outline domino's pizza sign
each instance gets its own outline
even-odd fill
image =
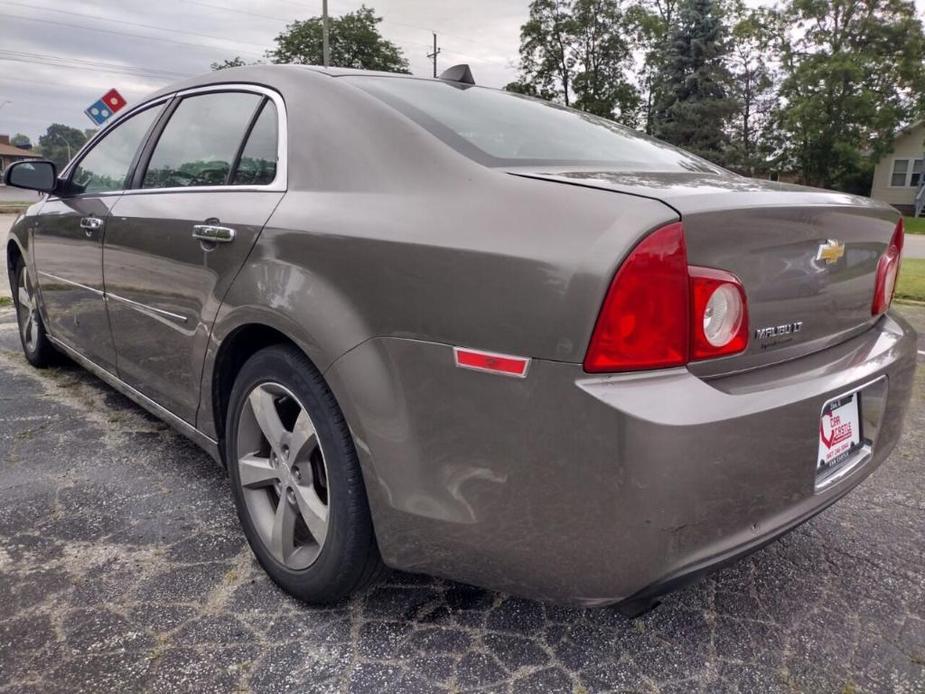
[[[117,112],[125,106],[127,102],[117,90],[111,89],[96,102],[90,106],[85,110],[85,114],[97,125],[103,125],[113,114]]]

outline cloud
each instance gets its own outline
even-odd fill
[[[82,111],[110,88],[116,87],[130,102],[183,77],[208,72],[210,63],[238,55],[254,61],[275,44],[273,39],[293,20],[320,14],[321,0],[159,0],[155,2],[96,0],[5,0],[0,6],[0,102],[11,100],[0,108],[0,133],[24,132],[35,140],[54,121],[84,129],[92,126]],[[383,19],[382,33],[402,48],[414,74],[430,76],[431,31],[438,32],[440,69],[462,62],[469,63],[478,84],[500,87],[516,77],[520,27],[527,18],[528,0],[366,0]],[[329,0],[332,16],[357,9],[362,2],[351,0]],[[748,0],[751,5],[768,4],[767,0]],[[925,0],[915,0],[921,11]]]
[[[319,14],[321,1],[269,0],[257,3],[240,0],[164,0],[143,4],[88,0],[6,0],[0,7],[0,101],[11,100],[0,109],[0,133],[24,132],[35,141],[53,121],[84,129],[93,126],[82,111],[110,88],[116,87],[131,103],[182,77],[208,72],[210,63],[238,55],[250,60],[260,59],[289,22]],[[432,68],[426,55],[432,48],[431,30],[438,31],[440,69],[459,62],[469,62],[480,83],[499,87],[514,78],[520,27],[526,16],[526,2],[519,0],[485,0],[475,12],[470,1],[448,0],[438,3],[422,0],[371,0],[367,3],[383,18],[382,33],[402,48],[415,74],[429,75]],[[333,0],[328,5],[332,16],[359,8],[360,2]]]

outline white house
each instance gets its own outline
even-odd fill
[[[915,197],[921,183],[925,156],[925,121],[921,121],[899,132],[894,141],[893,151],[884,156],[876,165],[871,193],[872,198],[890,203],[906,214],[914,213]]]

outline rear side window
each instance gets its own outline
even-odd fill
[[[231,182],[234,185],[266,185],[272,183],[276,176],[278,152],[278,124],[277,109],[272,101],[266,100],[256,121],[249,135]]]
[[[136,154],[147,133],[163,107],[152,107],[141,112],[114,126],[98,143],[93,146],[77,165],[71,177],[71,187],[75,193],[99,193],[123,190],[127,187],[127,177]]]
[[[223,92],[188,96],[181,101],[167,123],[153,151],[142,184],[142,188],[168,188],[198,186],[216,186],[226,184],[241,144],[257,108],[263,101],[263,96],[242,92]]]
[[[547,102],[504,91],[440,81],[397,77],[348,76],[344,78],[398,110],[463,154],[488,166],[560,165],[598,166],[627,171],[663,171],[729,173],[700,158],[608,120]]]

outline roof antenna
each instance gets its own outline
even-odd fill
[[[451,67],[442,72],[439,77],[440,80],[448,81],[466,84],[475,85],[475,82],[468,64],[459,64]]]

